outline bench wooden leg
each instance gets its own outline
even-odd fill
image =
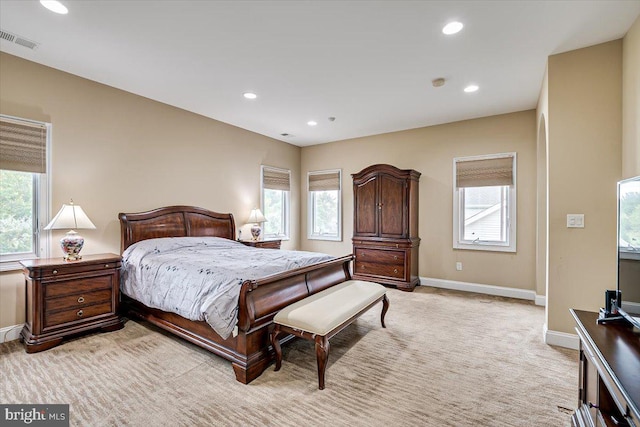
[[[383,301],[383,306],[381,314],[381,323],[383,328],[386,328],[385,322],[384,321],[386,313],[389,307],[389,302],[387,297],[386,294],[385,294],[382,301]]]
[[[270,337],[271,344],[275,352],[275,358],[276,356],[275,365],[275,371],[279,371],[281,367],[282,357],[282,352],[278,336],[280,333],[280,328],[277,324],[273,331],[271,332]]]
[[[318,377],[319,385],[319,389],[322,390],[325,388],[325,374],[328,357],[330,346],[327,336],[315,336],[315,347],[317,359]]]

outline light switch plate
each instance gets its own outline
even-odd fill
[[[584,214],[567,214],[567,228],[584,228]]]

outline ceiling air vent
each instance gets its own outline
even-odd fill
[[[0,30],[0,39],[6,40],[10,42],[12,42],[14,41],[16,37],[13,34]]]
[[[32,50],[38,47],[39,43],[32,41],[20,36],[8,32],[0,29],[0,39],[17,44]]]

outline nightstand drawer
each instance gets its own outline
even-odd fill
[[[356,262],[355,265],[355,273],[357,274],[375,276],[382,276],[398,278],[404,278],[404,267],[401,265],[392,265],[375,263],[365,262]]]
[[[45,279],[51,279],[62,275],[86,273],[87,272],[96,272],[102,270],[112,270],[121,266],[120,262],[116,261],[110,262],[106,261],[101,263],[83,264],[76,264],[70,263],[60,266],[61,265],[52,266],[44,268],[37,272],[40,278]]]
[[[111,302],[109,301],[104,303],[98,304],[77,309],[78,308],[51,313],[46,313],[44,325],[45,329],[48,328],[66,323],[89,318],[103,314],[107,314],[113,312]]]
[[[49,298],[45,300],[45,311],[48,312],[56,310],[71,309],[79,309],[89,305],[101,302],[107,302],[111,301],[112,295],[112,289],[104,289],[102,290],[72,295],[56,298]]]
[[[373,249],[356,248],[355,253],[357,260],[363,262],[372,262],[400,266],[404,266],[405,255],[405,251],[397,251]]]
[[[66,296],[72,294],[89,292],[101,289],[113,288],[113,274],[93,277],[82,279],[75,279],[71,280],[45,284],[45,298],[49,298],[62,296]]]

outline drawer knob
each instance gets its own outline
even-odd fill
[[[398,258],[398,256],[394,256],[394,260],[397,260]]]
[[[398,273],[398,270],[396,269],[394,269],[394,273]]]
[[[83,310],[79,310],[77,313],[78,318],[79,317],[82,317],[84,313],[83,314]]]
[[[85,300],[83,296],[80,296],[77,301],[79,302],[77,303],[83,303]]]
[[[109,268],[109,264],[105,264],[105,268]]]
[[[58,273],[58,270],[52,270],[54,271],[51,273],[56,274]]]

